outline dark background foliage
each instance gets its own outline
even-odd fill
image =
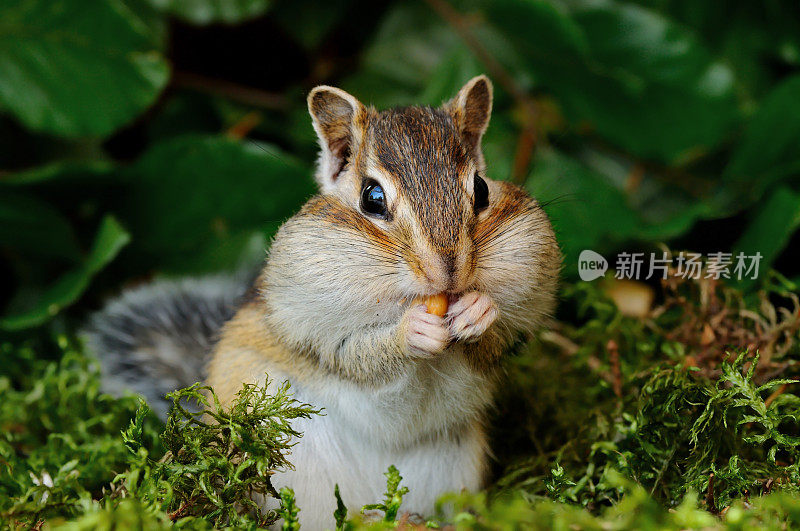
[[[653,250],[657,242],[698,251],[757,251],[786,276],[798,278],[796,229],[800,221],[800,9],[793,1],[727,2],[535,0],[371,2],[117,0],[5,0],[0,7],[0,250],[2,329],[12,332],[42,325],[78,301],[77,317],[125,284],[161,274],[180,275],[229,270],[259,258],[274,229],[314,191],[310,175],[317,147],[305,106],[306,91],[320,83],[339,85],[378,107],[416,103],[438,105],[472,76],[486,71],[496,84],[495,112],[485,143],[490,177],[521,182],[546,204],[566,253],[565,276],[574,277],[577,251]]]
[[[171,434],[187,432],[186,446],[206,451],[207,430],[163,430],[142,408],[122,437],[139,404],[134,398],[113,399],[100,393],[98,375],[72,335],[89,313],[122,288],[163,276],[199,275],[255,267],[276,228],[314,192],[311,174],[318,147],[305,106],[306,93],[316,84],[338,85],[374,106],[442,103],[472,76],[486,72],[496,84],[493,119],[484,141],[489,177],[518,182],[546,204],[566,256],[559,322],[507,360],[508,382],[500,394],[493,424],[494,480],[488,492],[455,497],[462,525],[681,528],[720,525],[787,525],[787,515],[800,520],[796,493],[800,480],[800,430],[796,389],[800,311],[796,285],[800,278],[800,7],[793,1],[585,0],[426,0],[394,2],[283,0],[0,0],[0,383],[0,516],[23,528],[82,516],[82,526],[181,524],[190,527],[237,520],[228,511],[233,490],[196,508],[196,481],[174,490],[176,463],[160,457]],[[712,280],[670,280],[656,287],[657,303],[644,319],[621,315],[601,284],[576,282],[578,252],[587,248],[603,253],[659,250],[662,243],[678,251],[762,253],[761,279],[731,287]],[[282,491],[284,518],[296,509]],[[210,473],[229,470],[230,463],[215,461]],[[394,471],[387,500],[399,492]]]

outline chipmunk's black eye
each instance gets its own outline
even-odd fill
[[[361,196],[361,208],[365,213],[385,219],[388,214],[385,194],[383,188],[375,180],[366,180],[363,186]]]
[[[488,197],[488,186],[484,179],[482,178],[476,173],[474,176],[474,209],[476,213],[486,208],[489,204]]]

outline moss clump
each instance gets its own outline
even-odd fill
[[[271,477],[276,471],[292,467],[286,456],[293,443],[291,439],[302,436],[289,425],[293,419],[306,418],[320,412],[305,404],[298,404],[289,393],[289,386],[286,382],[273,394],[268,394],[266,388],[246,383],[229,409],[223,408],[212,389],[198,384],[169,394],[174,403],[165,428],[160,438],[166,450],[165,455],[152,457],[143,435],[146,431],[143,424],[149,412],[144,402],[130,425],[121,435],[133,455],[129,462],[130,469],[115,480],[122,483],[116,495],[138,497],[147,507],[167,514],[170,520],[201,518],[214,526],[265,527],[279,519],[277,511],[264,511],[253,499],[271,497],[282,499],[271,483]],[[190,411],[183,406],[184,401],[195,401],[200,407],[198,412]]]
[[[485,492],[450,494],[440,500],[440,510],[426,521],[404,513],[401,471],[388,469],[386,498],[351,515],[340,502],[329,524],[336,529],[434,528],[452,525],[459,529],[552,528],[604,529],[783,528],[800,525],[800,406],[795,298],[780,282],[760,297],[746,298],[725,285],[665,285],[660,307],[644,320],[621,316],[600,287],[586,283],[566,288],[564,323],[523,347],[507,363],[508,376],[493,424],[496,469],[493,483]],[[285,385],[272,395],[257,386],[245,386],[230,409],[220,406],[211,389],[196,385],[172,394],[174,405],[166,426],[153,417],[146,405],[133,397],[115,399],[99,393],[99,374],[77,345],[61,338],[52,342],[1,344],[5,363],[0,369],[0,516],[6,527],[128,528],[262,528],[282,519],[284,530],[297,530],[304,520],[290,488],[277,493],[269,480],[274,472],[291,466],[286,455],[298,434],[290,423],[317,413],[310,405],[296,403]],[[703,318],[715,322],[714,337],[729,341],[709,348]],[[251,497],[275,497],[279,509],[265,512]],[[197,402],[200,412],[190,411],[186,402]],[[755,341],[760,351],[748,348],[757,336],[768,341]]]
[[[100,393],[98,371],[74,344],[61,337],[57,341],[37,344],[26,343],[19,345],[6,342],[0,344],[0,427],[0,518],[9,523],[25,526],[53,518],[68,518],[81,513],[92,500],[102,498],[105,489],[116,473],[126,471],[130,454],[123,441],[120,433],[138,409],[139,401],[133,397],[116,399]],[[143,418],[141,439],[154,448],[158,446],[159,421],[151,417]],[[55,349],[60,355],[60,360],[49,362],[40,359],[37,355]]]
[[[676,507],[689,492],[698,493],[700,507],[719,514],[736,500],[766,494],[778,488],[795,491],[799,488],[800,428],[798,421],[798,321],[796,288],[776,275],[768,289],[749,298],[717,281],[668,279],[662,291],[662,303],[644,320],[622,316],[600,287],[588,283],[567,287],[565,306],[575,311],[577,325],[560,324],[511,360],[508,367],[509,384],[504,388],[495,422],[494,447],[499,459],[492,495],[518,490],[530,501],[546,498],[576,503],[594,511],[619,502],[623,494],[615,483],[608,481],[608,473],[619,472],[646,488],[649,494],[667,507]],[[703,319],[715,324],[714,336],[727,340],[710,349]],[[754,342],[763,348],[767,360],[751,347]]]

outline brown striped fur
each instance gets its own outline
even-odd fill
[[[341,453],[368,440],[376,464],[421,452],[440,466],[438,450],[421,450],[440,443],[461,460],[451,471],[473,471],[444,484],[448,489],[476,488],[486,468],[484,421],[503,352],[517,339],[541,327],[553,310],[561,255],[548,219],[537,202],[520,187],[486,178],[490,205],[477,213],[474,207],[474,176],[485,172],[480,140],[488,124],[492,91],[488,79],[479,75],[440,108],[409,107],[377,112],[340,89],[319,86],[309,95],[309,108],[322,148],[316,177],[321,191],[279,229],[253,296],[224,328],[209,368],[209,383],[225,403],[231,402],[244,382],[264,382],[264,374],[290,381],[303,400],[327,409],[331,424],[309,422],[308,429],[320,428],[297,446],[305,462],[295,462],[298,497],[320,505],[313,514],[324,523],[329,498],[317,498],[317,475],[349,473],[379,494],[380,485],[367,477],[369,465],[332,463],[315,445],[330,438],[342,446]],[[430,510],[434,494],[425,495],[425,485],[434,485],[444,470],[420,463],[409,477],[422,500],[410,499],[411,509]],[[363,213],[360,207],[361,189],[367,179],[377,181],[385,191],[389,215],[384,219]],[[417,296],[447,292],[452,302],[446,318],[432,318],[412,302]]]
[[[459,293],[487,286],[481,275],[481,258],[516,228],[517,218],[532,218],[542,237],[542,270],[547,277],[539,282],[546,296],[554,290],[560,256],[545,215],[524,190],[507,183],[490,181],[490,208],[476,216],[472,209],[472,181],[474,173],[482,170],[483,160],[479,142],[491,108],[491,86],[480,80],[465,87],[457,97],[440,107],[403,107],[380,112],[365,106],[340,89],[316,90],[309,98],[309,108],[325,149],[342,158],[333,175],[318,177],[324,191],[328,180],[335,181],[335,188],[312,198],[286,226],[297,228],[322,251],[326,241],[346,239],[348,249],[343,249],[339,256],[362,252],[388,268],[402,263],[431,288],[420,288],[420,294],[444,291]],[[226,328],[218,352],[237,344],[268,353],[280,366],[291,368],[293,359],[312,360],[312,366],[360,381],[386,381],[398,364],[384,360],[388,369],[372,375],[368,368],[338,363],[320,366],[315,348],[281,337],[282,333],[263,325],[269,321],[270,299],[268,294],[248,305]],[[358,204],[361,184],[365,177],[376,178],[388,189],[391,223],[372,219],[360,212]],[[473,343],[468,349],[476,367],[496,362],[503,345],[511,342],[513,334],[490,332],[482,343],[488,352],[483,357]],[[383,293],[365,294],[397,303],[410,300],[416,293],[387,290]],[[270,275],[261,275],[260,293],[270,291]],[[305,362],[296,362],[299,372],[312,372]],[[277,249],[286,233],[286,227],[278,234]],[[542,313],[550,310],[549,302]],[[360,274],[357,270],[345,274]]]

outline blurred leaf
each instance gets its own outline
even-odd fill
[[[207,24],[216,22],[235,23],[262,15],[270,7],[270,0],[148,0],[153,7],[162,11],[176,16],[194,24]]]
[[[556,230],[557,236],[563,247],[567,267],[576,260],[581,250],[590,249],[600,252],[606,251],[634,236],[637,232],[640,222],[623,193],[601,176],[577,162],[555,151],[543,149],[537,152],[537,158],[526,186],[527,190],[542,203]]]
[[[112,216],[106,216],[103,220],[97,234],[92,248],[89,254],[81,265],[65,274],[46,290],[29,310],[7,316],[0,320],[0,329],[11,330],[18,330],[35,326],[43,323],[77,300],[80,295],[86,290],[92,277],[108,264],[130,240],[130,236]]]
[[[680,176],[658,174],[625,156],[599,149],[586,148],[580,152],[580,161],[592,170],[603,176],[626,196],[631,208],[636,211],[642,222],[639,231],[639,237],[643,239],[662,241],[682,235],[687,232],[698,219],[719,217],[720,213],[712,208],[707,198],[718,191],[713,184],[692,176]]]
[[[444,58],[440,66],[428,80],[425,88],[420,97],[420,101],[437,105],[454,97],[462,86],[482,68],[466,48],[456,46],[451,53]]]
[[[591,249],[600,253],[614,251],[618,246],[631,241],[665,241],[684,234],[699,219],[710,217],[713,213],[706,202],[691,197],[652,177],[641,182],[635,191],[627,191],[623,179],[629,173],[616,161],[603,157],[597,152],[588,152],[579,160],[551,149],[540,149],[526,185],[527,190],[542,203],[555,228],[569,268],[582,250]]]
[[[593,129],[601,136],[640,157],[655,158],[671,163],[680,163],[714,147],[723,139],[736,116],[732,74],[725,66],[715,62],[692,34],[652,11],[619,2],[576,2],[570,12],[559,10],[543,0],[501,0],[487,5],[487,13],[492,23],[513,42],[538,84],[554,92],[568,117],[576,124]]]
[[[589,57],[588,43],[582,29],[570,18],[568,12],[555,3],[543,0],[500,0],[486,4],[488,18],[513,42],[520,45],[517,51],[531,64],[555,67],[579,57]]]
[[[785,187],[781,187],[774,191],[760,206],[754,218],[734,247],[733,252],[734,258],[739,251],[751,256],[758,252],[762,255],[760,266],[761,274],[765,273],[769,267],[780,254],[789,241],[792,235],[800,226],[800,194]]]
[[[33,195],[13,192],[4,190],[0,197],[0,246],[42,258],[59,258],[77,262],[81,255],[76,238],[68,221],[53,207]]]
[[[151,5],[150,0],[122,0],[127,7],[146,25],[153,44],[157,48],[163,50],[169,38],[169,20],[161,12]]]
[[[4,176],[0,180],[0,184],[11,185],[23,185],[36,184],[54,181],[68,181],[83,178],[87,176],[99,177],[108,173],[114,166],[112,162],[105,160],[61,160]]]
[[[586,8],[578,8],[574,13],[574,19],[581,28],[588,42],[592,57],[599,65],[622,69],[622,74],[640,77],[640,82],[657,81],[672,83],[695,83],[705,75],[709,66],[709,55],[691,34],[655,12],[620,3],[586,3]],[[716,88],[724,91],[725,85]]]
[[[362,54],[361,66],[357,72],[343,81],[341,86],[360,98],[381,108],[399,105],[424,104],[440,104],[442,94],[448,93],[445,98],[451,97],[469,78],[482,72],[475,62],[472,67],[465,61],[469,55],[459,37],[423,3],[408,2],[398,4],[385,16],[372,41]],[[455,90],[448,90],[447,83],[455,84]],[[459,73],[464,79],[454,79]],[[426,92],[429,86],[435,87]]]
[[[192,254],[191,260],[175,264],[173,271],[192,273],[244,271],[250,272],[260,268],[265,257],[265,250],[269,248],[270,240],[282,223],[278,221],[267,223],[256,230],[249,231],[243,230],[232,233],[213,246],[209,245]]]
[[[350,15],[354,0],[340,0],[336,2],[320,2],[316,0],[294,0],[290,2],[277,2],[269,17],[279,21],[282,28],[307,50],[314,50],[323,43],[323,40],[336,25],[344,18]]]
[[[215,107],[215,100],[194,92],[188,91],[184,92],[177,92],[160,105],[159,113],[153,116],[148,125],[148,138],[151,144],[165,140],[170,137],[181,136],[190,133],[216,133],[224,128],[219,112]]]
[[[744,194],[749,200],[757,200],[769,187],[786,178],[800,176],[800,86],[800,75],[795,75],[774,88],[763,101],[760,108],[750,122],[743,139],[737,148],[724,174],[724,180],[736,187],[732,192]]]
[[[482,142],[482,146],[487,166],[487,177],[498,180],[510,180],[516,149],[516,138],[518,131],[512,119],[508,114],[494,111],[488,128]]]
[[[759,97],[781,76],[781,67],[800,64],[800,6],[795,0],[771,0],[767,2],[752,2],[745,0],[726,1],[724,18],[720,16],[719,4],[712,2],[698,2],[694,0],[640,0],[639,2],[660,11],[681,24],[691,27],[711,50],[736,72],[737,89],[747,101]]]
[[[313,191],[310,169],[275,148],[246,141],[242,142],[222,137],[192,135],[170,139],[153,147],[124,174],[130,180],[132,189],[126,204],[127,217],[134,237],[133,251],[143,254],[147,262],[168,272],[195,272],[232,267],[255,230],[270,236],[282,220],[292,215]]]
[[[119,0],[97,0],[90,2],[79,0],[5,0],[0,21],[0,104],[31,129],[67,136],[102,136],[129,122],[153,102],[168,80],[169,68],[164,58],[154,49],[146,27]]]

